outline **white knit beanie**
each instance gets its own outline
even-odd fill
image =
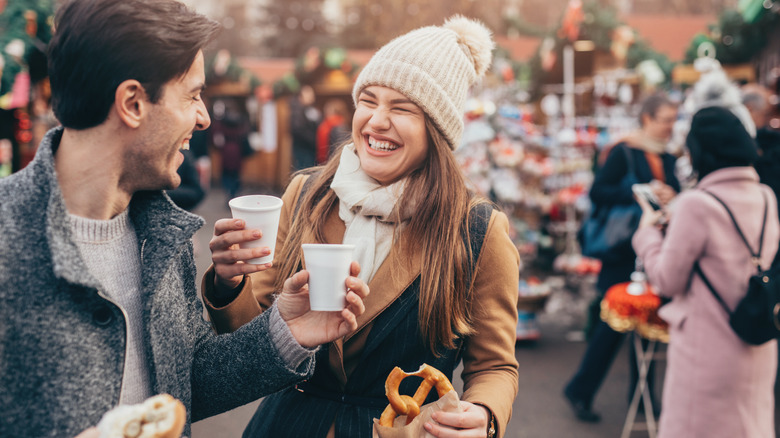
[[[447,140],[451,149],[455,149],[460,141],[464,126],[463,117],[464,105],[469,87],[482,77],[490,65],[494,46],[490,31],[480,22],[457,15],[446,21],[444,25],[419,28],[394,39],[379,50],[359,74],[353,89],[353,98],[356,105],[361,91],[371,85],[385,86],[401,93],[418,105],[432,120]]]
[[[740,120],[751,137],[756,138],[756,126],[747,108],[743,104],[739,88],[729,79],[718,61],[710,58],[701,58],[696,61],[707,60],[706,64],[700,62],[700,65],[707,65],[703,69],[700,79],[695,83],[691,92],[684,103],[684,108],[692,115],[704,108],[711,107],[722,107],[731,110]]]

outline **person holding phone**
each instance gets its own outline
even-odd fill
[[[744,237],[754,252],[760,252],[759,266],[768,267],[777,251],[780,234],[776,199],[769,187],[759,182],[759,175],[751,165],[758,159],[758,148],[742,121],[727,108],[712,105],[695,112],[686,142],[698,181],[695,187],[680,195],[664,233],[657,225],[661,215],[640,198],[643,214],[632,244],[643,263],[649,280],[670,302],[659,309],[659,316],[669,323],[670,338],[663,392],[663,414],[660,419],[658,437],[743,437],[766,438],[775,437],[774,412],[774,385],[778,360],[777,340],[772,340],[756,347],[741,340],[729,324],[729,316],[704,281],[701,272],[715,288],[726,306],[733,311],[747,292],[749,277],[757,271]]]
[[[609,149],[602,152],[607,158],[595,177],[590,193],[591,201],[596,205],[630,204],[636,202],[631,182],[643,185],[639,190],[650,191],[662,209],[666,207],[681,189],[674,172],[676,157],[664,151],[671,136],[673,125],[677,118],[677,106],[664,93],[648,96],[642,103],[639,116],[641,129],[622,140]],[[587,422],[597,422],[601,417],[592,410],[592,402],[626,334],[614,331],[598,317],[601,300],[608,289],[615,284],[628,281],[635,268],[636,255],[628,244],[615,259],[620,261],[604,261],[596,284],[598,295],[591,305],[589,339],[588,347],[577,371],[564,388],[564,395],[579,420]],[[630,384],[627,392],[629,401],[639,377],[632,347]],[[651,369],[648,381],[652,393],[653,373]],[[634,178],[625,178],[633,168]]]

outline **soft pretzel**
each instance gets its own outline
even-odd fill
[[[105,414],[98,425],[101,438],[180,438],[186,422],[186,411],[184,405],[178,400],[167,394],[161,394],[149,398],[142,403],[135,405],[119,405]]]
[[[390,402],[381,415],[379,422],[380,426],[392,427],[394,419],[399,415],[406,415],[406,424],[410,423],[420,412],[420,407],[424,402],[432,388],[435,387],[440,398],[453,389],[449,380],[441,371],[424,363],[417,372],[407,373],[398,367],[394,368],[388,376],[385,386],[386,394]],[[402,380],[409,376],[416,376],[424,378],[413,397],[399,394],[399,386]]]

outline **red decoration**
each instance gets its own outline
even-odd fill
[[[561,26],[558,32],[559,38],[565,38],[572,42],[576,41],[579,38],[580,26],[584,20],[584,15],[582,1],[580,0],[570,0],[564,15]]]
[[[635,330],[642,336],[648,339],[668,342],[668,325],[658,316],[657,311],[661,304],[661,300],[654,292],[650,285],[645,285],[644,293],[637,295],[628,292],[631,281],[614,285],[607,292],[601,303],[601,318],[615,330],[622,332]],[[641,285],[644,283],[633,283]]]

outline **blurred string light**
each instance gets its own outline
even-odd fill
[[[287,28],[291,30],[295,30],[298,26],[298,19],[295,17],[290,17],[286,20],[285,24]]]

